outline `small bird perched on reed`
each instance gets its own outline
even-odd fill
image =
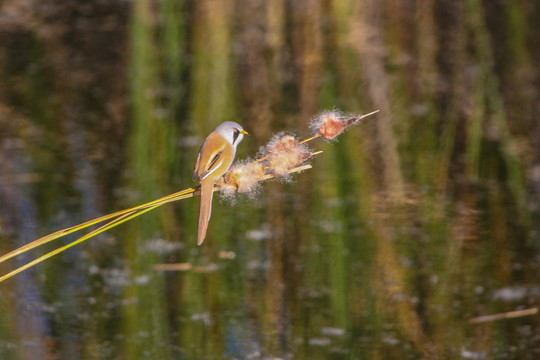
[[[198,231],[197,244],[201,245],[205,238],[211,214],[212,202],[215,182],[221,178],[228,170],[231,166],[235,157],[237,145],[242,141],[243,137],[247,133],[238,123],[227,121],[221,124],[205,139],[201,145],[194,168],[193,180],[199,180],[200,184],[200,194],[201,198],[198,225]]]

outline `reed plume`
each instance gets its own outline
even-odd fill
[[[314,117],[310,124],[310,128],[315,132],[315,137],[321,136],[328,140],[334,139],[350,126],[362,119],[378,112],[379,110],[363,115],[351,115],[347,116],[338,110],[332,110],[328,111],[325,111]]]
[[[261,148],[259,155],[255,160],[245,160],[237,162],[230,169],[215,185],[214,191],[219,190],[228,198],[238,193],[252,193],[258,189],[262,181],[274,178],[283,178],[287,180],[291,174],[300,172],[311,168],[308,160],[323,152],[310,150],[307,143],[319,137],[331,140],[335,138],[350,126],[357,123],[360,119],[378,112],[378,110],[365,115],[348,117],[336,110],[322,112],[311,121],[310,127],[315,134],[311,137],[300,141],[293,135],[282,132],[274,136],[267,145]],[[0,277],[1,282],[43,261],[99,234],[167,203],[184,199],[199,195],[199,186],[195,186],[138,206],[113,213],[56,232],[36,240],[12,251],[0,257],[0,263],[64,236],[100,224],[104,224],[68,244],[51,251],[23,265]]]
[[[276,177],[288,177],[291,173],[301,171],[310,168],[311,165],[301,166],[307,159],[321,152],[311,152],[307,146],[299,142],[294,136],[286,134],[282,132],[274,136],[266,146],[262,147],[259,153],[259,158],[253,161],[241,161],[234,164],[231,169],[216,183],[220,190],[226,197],[239,193],[252,193],[258,188],[261,181]]]

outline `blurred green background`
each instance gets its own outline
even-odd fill
[[[309,120],[322,110],[338,108],[355,114],[381,110],[330,143],[318,140],[310,145],[325,152],[313,160],[313,169],[294,176],[291,182],[267,182],[255,197],[238,196],[234,201],[216,199],[205,245],[196,247],[197,198],[170,204],[78,246],[0,284],[0,359],[536,359],[540,357],[540,326],[538,315],[473,324],[472,317],[538,307],[540,255],[539,214],[540,184],[540,2],[533,0],[482,1],[478,0],[193,0],[91,0],[5,0],[0,3],[0,246],[2,254],[48,233],[192,186],[192,168],[201,140],[224,120],[238,121],[251,133],[239,147],[237,158],[252,157],[279,130],[307,137]],[[0,267],[3,273],[73,238],[67,238]],[[160,271],[155,264],[182,264],[184,271]]]

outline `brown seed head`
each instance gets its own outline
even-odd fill
[[[228,173],[224,176],[224,180],[220,180],[218,183],[220,189],[224,195],[232,195],[236,192],[243,193],[248,193],[253,191],[257,188],[258,182],[264,178],[265,172],[264,166],[258,162],[249,162],[247,163],[238,163],[232,166]]]
[[[339,135],[349,126],[357,122],[361,117],[353,117],[345,119],[343,114],[335,109],[331,111],[326,111],[322,113],[313,119],[311,123],[311,127],[315,132],[319,134],[323,137],[327,139],[333,139]]]
[[[310,152],[307,146],[299,143],[297,139],[293,136],[280,133],[275,136],[266,147],[268,159],[268,170],[279,176],[285,176],[289,174],[289,170],[299,165],[309,157]]]

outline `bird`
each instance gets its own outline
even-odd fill
[[[226,173],[231,166],[235,157],[237,145],[243,140],[244,135],[249,134],[238,123],[231,121],[226,121],[217,126],[215,130],[207,136],[201,145],[198,154],[194,167],[193,181],[200,181],[200,205],[198,225],[197,245],[201,245],[205,238],[211,214],[214,185],[217,180]]]

